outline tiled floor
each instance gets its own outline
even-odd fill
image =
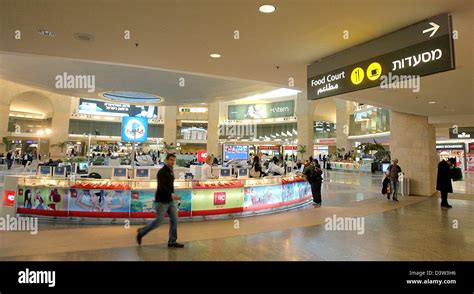
[[[134,238],[137,226],[126,227],[118,225],[81,225],[41,223],[38,235],[32,235],[26,232],[0,232],[0,260],[168,260],[172,261],[193,260],[401,260],[474,260],[474,196],[472,192],[473,175],[468,175],[464,183],[456,183],[456,192],[467,192],[471,194],[450,194],[450,202],[453,206],[451,210],[440,209],[438,197],[401,197],[399,204],[388,201],[380,195],[381,175],[344,172],[330,172],[326,177],[323,192],[323,208],[308,207],[290,212],[239,219],[239,228],[235,227],[234,219],[226,220],[179,223],[179,240],[187,245],[184,249],[167,249],[166,244],[168,225],[164,225],[146,237],[141,247],[136,246]],[[334,216],[340,217],[364,217],[364,234],[359,234],[355,231],[330,231],[325,229],[325,218]]]

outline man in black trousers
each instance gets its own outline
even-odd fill
[[[437,185],[436,189],[440,191],[441,195],[441,208],[452,208],[452,206],[448,204],[448,193],[452,193],[453,191],[451,179],[453,178],[453,170],[452,161],[448,160],[449,161],[443,160],[438,164]]]
[[[165,213],[168,213],[170,220],[168,247],[183,248],[184,244],[177,243],[177,225],[178,217],[177,208],[173,200],[180,200],[181,198],[174,193],[174,182],[173,167],[177,157],[173,154],[167,154],[165,164],[158,172],[157,177],[158,184],[155,198],[156,218],[144,227],[138,229],[136,239],[138,244],[141,245],[142,238],[148,233],[161,225]]]

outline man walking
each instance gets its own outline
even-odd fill
[[[14,160],[14,156],[12,150],[9,150],[6,156],[7,167],[9,171],[10,170],[13,164]]]
[[[177,223],[178,219],[177,208],[173,200],[180,200],[181,198],[174,193],[174,182],[173,167],[177,157],[173,154],[167,154],[165,164],[158,172],[157,177],[158,184],[155,196],[155,200],[156,218],[144,227],[138,229],[136,239],[138,244],[141,245],[142,238],[151,231],[161,225],[165,213],[168,213],[170,220],[170,227],[169,232],[168,247],[183,248],[184,244],[177,243]]]
[[[398,201],[397,195],[398,193],[399,185],[398,176],[400,172],[403,172],[398,164],[398,159],[393,159],[392,164],[388,167],[387,172],[388,170],[390,174],[389,174],[391,185],[392,197],[393,201],[399,202]],[[388,196],[388,199],[390,199],[390,196]]]

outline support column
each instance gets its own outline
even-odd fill
[[[349,119],[351,108],[350,106],[351,102],[342,99],[334,98],[336,105],[336,137],[337,141],[336,142],[337,148],[344,148],[347,153],[351,148],[351,143],[348,139],[349,129]]]
[[[297,148],[300,149],[300,145],[306,146],[306,153],[302,156],[298,153],[298,159],[306,160],[311,156],[313,156],[314,150],[314,114],[315,104],[312,100],[307,100],[307,94],[305,90],[297,95],[296,107],[297,127],[297,136],[298,144]]]
[[[218,149],[219,141],[219,102],[216,102],[208,104],[208,113],[207,136],[207,147],[206,149],[208,154],[212,154],[218,157],[219,155],[219,147]]]
[[[391,159],[399,159],[399,164],[406,177],[410,178],[410,195],[431,196],[436,192],[437,158],[436,153],[436,142],[435,129],[432,125],[428,124],[428,117],[415,115],[393,111],[390,112],[390,143]]]
[[[69,140],[69,125],[71,106],[71,97],[67,96],[53,94],[50,98],[53,105],[54,110],[51,123],[51,134],[49,137],[50,141],[49,152],[52,159],[64,158],[67,150],[67,145],[62,150],[58,147],[51,147],[51,145],[66,142]],[[43,147],[40,148],[44,151]]]
[[[7,137],[8,135],[8,125],[9,119],[10,105],[12,98],[20,92],[16,84],[2,80],[0,80],[0,153],[7,152],[6,147],[7,146],[3,145],[2,138]]]
[[[7,146],[6,147],[3,143],[3,138],[8,136],[8,132],[9,112],[9,105],[4,105],[0,103],[0,153],[4,153],[9,150],[6,150]],[[1,97],[0,97],[1,100],[3,98]]]
[[[177,128],[177,110],[178,110],[177,106],[165,106],[164,121],[164,142],[169,145],[169,144],[173,143],[173,146],[176,146]]]

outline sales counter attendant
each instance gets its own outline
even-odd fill
[[[213,157],[209,155],[206,158],[205,164],[202,166],[201,175],[201,180],[216,179],[217,177],[212,174],[212,163]]]

